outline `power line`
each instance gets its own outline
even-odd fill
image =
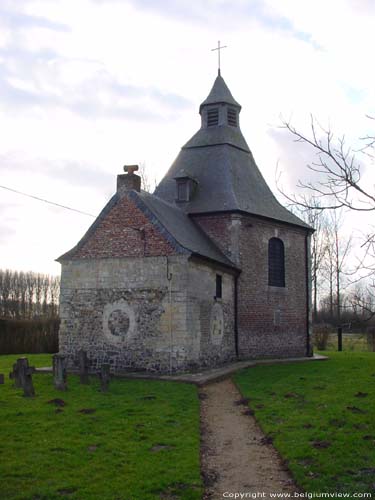
[[[92,214],[73,208],[60,204],[51,201],[32,195],[4,186],[0,185],[0,188],[19,194],[36,200],[40,201],[72,211],[95,218],[96,216]]]

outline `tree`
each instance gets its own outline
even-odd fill
[[[295,206],[291,209],[308,224],[315,229],[314,233],[311,236],[311,276],[312,298],[312,315],[313,323],[317,322],[318,304],[318,293],[321,282],[324,278],[323,267],[327,251],[326,230],[327,218],[324,212],[320,209],[319,204],[313,208],[309,207],[303,207]]]
[[[323,210],[336,211],[345,208],[349,210],[368,213],[375,211],[375,188],[372,184],[366,185],[363,180],[363,163],[357,159],[360,154],[364,161],[374,162],[375,140],[375,135],[366,135],[360,138],[361,143],[363,146],[356,150],[346,145],[345,135],[336,139],[332,131],[324,128],[311,116],[311,135],[305,135],[298,130],[289,122],[284,120],[281,126],[291,133],[295,141],[310,146],[315,155],[314,161],[307,165],[308,169],[314,172],[317,180],[308,182],[298,181],[298,187],[303,191],[297,195],[289,195],[281,190],[284,196],[292,203],[305,209],[314,209],[318,205]],[[367,295],[375,296],[375,230],[373,226],[364,227],[362,247],[364,254],[358,265],[356,271],[361,271],[363,277],[370,278]],[[337,310],[340,316],[340,267],[342,263],[339,256],[340,252],[348,253],[351,243],[348,242],[348,247],[340,250],[338,246],[338,241],[333,232],[333,238],[330,257],[335,265],[335,271]],[[368,307],[364,303],[362,307]]]
[[[319,179],[316,183],[299,181],[299,186],[309,192],[309,197],[303,195],[299,197],[293,196],[288,197],[293,202],[314,208],[318,202],[321,209],[336,209],[344,207],[353,210],[366,212],[375,211],[375,192],[363,185],[361,162],[357,160],[356,153],[362,153],[373,161],[374,156],[372,152],[375,148],[375,135],[372,137],[368,135],[360,139],[365,142],[362,149],[355,151],[346,145],[344,136],[335,140],[334,134],[330,129],[326,130],[322,126],[318,125],[315,119],[311,116],[311,136],[304,135],[300,132],[287,121],[282,121],[282,127],[288,130],[293,135],[295,142],[309,144],[316,154],[316,160],[307,165],[310,170],[319,174]]]
[[[347,261],[352,245],[352,237],[346,238],[342,236],[343,213],[336,210],[329,213],[329,222],[326,227],[327,248],[326,257],[328,257],[328,263],[330,283],[330,295],[331,313],[333,313],[333,282],[335,285],[335,300],[334,304],[336,311],[336,317],[337,325],[341,323],[342,302],[343,276],[346,270]]]
[[[142,188],[145,191],[151,193],[156,186],[156,180],[155,178],[151,181],[146,165],[143,161],[139,166],[139,174],[141,178]],[[153,184],[154,186],[151,185]]]

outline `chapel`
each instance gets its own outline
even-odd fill
[[[290,358],[311,356],[310,321],[310,227],[279,203],[264,180],[240,128],[241,106],[234,98],[219,71],[211,90],[199,108],[201,127],[182,148],[176,159],[152,194],[143,191],[136,166],[128,166],[125,173],[117,176],[117,190],[87,232],[76,246],[58,259],[62,266],[61,281],[59,350],[67,357],[70,369],[75,367],[79,350],[87,351],[91,370],[97,370],[102,363],[110,363],[112,372],[141,371],[164,373],[203,370],[240,359]]]

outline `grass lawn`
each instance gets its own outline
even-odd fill
[[[344,333],[342,339],[343,347],[343,351],[359,351],[364,352],[371,351],[368,344],[367,337],[365,333],[359,334]],[[328,351],[338,351],[338,344],[337,333],[331,333],[328,338],[326,349]]]
[[[195,500],[201,499],[202,491],[199,463],[199,405],[196,388],[191,385],[156,381],[122,380],[111,380],[109,393],[99,393],[99,382],[94,377],[88,386],[80,385],[77,376],[68,376],[68,391],[64,393],[54,390],[51,375],[42,374],[33,376],[36,398],[23,398],[21,390],[12,388],[8,374],[18,355],[0,356],[0,373],[6,373],[6,385],[0,385],[0,500],[10,499],[39,500],[49,499],[142,500],[168,499]],[[50,355],[28,355],[30,364],[36,366],[51,366]],[[67,405],[61,407],[47,402],[56,398],[62,399]]]
[[[250,398],[249,406],[255,411],[255,415],[263,430],[273,438],[273,443],[287,463],[297,482],[304,491],[313,492],[373,492],[375,488],[375,353],[333,353],[329,352],[329,361],[268,366],[258,366],[238,372],[234,378],[243,395]]]

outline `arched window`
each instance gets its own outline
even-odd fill
[[[270,238],[268,246],[268,259],[269,275],[268,282],[269,286],[285,287],[285,266],[284,249],[284,245],[282,241],[278,238]]]

